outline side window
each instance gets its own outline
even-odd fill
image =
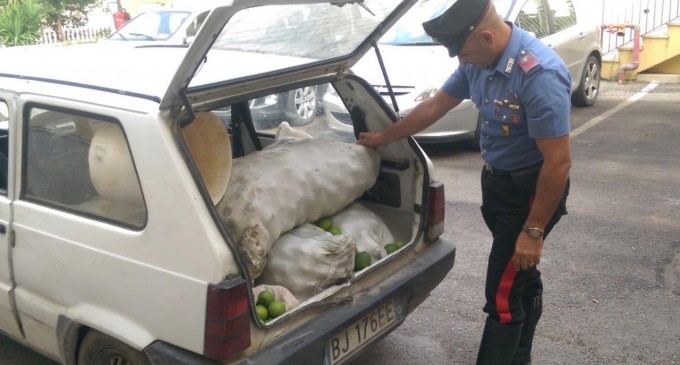
[[[576,24],[576,16],[574,7],[571,0],[548,0],[548,3],[553,16],[554,33],[572,26]]]
[[[253,99],[248,101],[249,114],[244,116],[241,110],[235,110],[233,116],[230,108],[212,111],[219,116],[232,133],[238,135],[233,128],[239,128],[238,123],[232,123],[232,120],[241,121],[252,120],[253,127],[258,134],[272,136],[297,136],[308,135],[316,138],[321,137],[335,139],[352,143],[356,142],[351,121],[347,122],[349,118],[349,113],[331,85],[327,83],[302,87]],[[290,128],[282,127],[284,121]]]
[[[542,0],[528,0],[523,5],[515,22],[517,26],[530,32],[534,33],[537,38],[541,38],[549,34],[548,22]]]
[[[7,104],[4,100],[0,100],[0,195],[7,195],[8,179],[8,152],[9,124],[9,109]]]
[[[22,193],[22,198],[59,209],[87,216],[91,216],[126,226],[137,228],[144,227],[146,220],[146,209],[139,181],[124,133],[120,126],[112,120],[90,115],[82,115],[60,110],[50,110],[38,107],[31,107],[27,113],[28,118],[24,143],[24,174]]]

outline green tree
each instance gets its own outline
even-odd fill
[[[0,3],[0,43],[11,46],[35,44],[41,36],[42,32],[41,18],[43,13],[41,7],[32,0],[2,0]]]
[[[64,34],[63,29],[66,27],[79,27],[84,25],[87,21],[87,14],[96,7],[101,5],[102,0],[39,0],[45,11],[44,20],[44,25],[50,28],[56,32],[60,41],[64,39]],[[1,1],[23,1],[21,0],[0,0]]]

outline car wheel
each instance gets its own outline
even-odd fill
[[[582,107],[592,106],[595,102],[599,94],[600,76],[600,64],[596,56],[590,55],[587,60],[582,74],[579,86],[572,95],[572,102],[575,106]]]
[[[78,354],[78,365],[150,365],[150,363],[142,353],[123,343],[105,335],[95,330],[90,330],[85,336],[80,346]]]
[[[317,93],[316,86],[311,86],[297,89],[288,93],[283,105],[286,118],[292,126],[301,126],[311,123],[316,115],[317,111]]]
[[[478,151],[480,150],[480,142],[481,130],[482,118],[481,113],[478,113],[478,118],[473,138],[468,140],[467,139],[468,147],[473,150]]]

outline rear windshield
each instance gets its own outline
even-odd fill
[[[325,3],[319,4],[271,5],[245,9],[235,14],[226,25],[209,52],[202,70],[196,75],[198,79],[217,74],[228,79],[233,79],[271,72],[344,56],[352,54],[401,2],[401,0],[366,0],[360,4],[356,3],[349,3],[339,6]],[[191,85],[202,84],[197,79]],[[225,64],[230,65],[225,71]]]

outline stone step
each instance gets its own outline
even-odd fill
[[[680,74],[660,74],[642,73],[638,73],[636,77],[637,81],[652,82],[662,84],[675,84],[680,83]]]

